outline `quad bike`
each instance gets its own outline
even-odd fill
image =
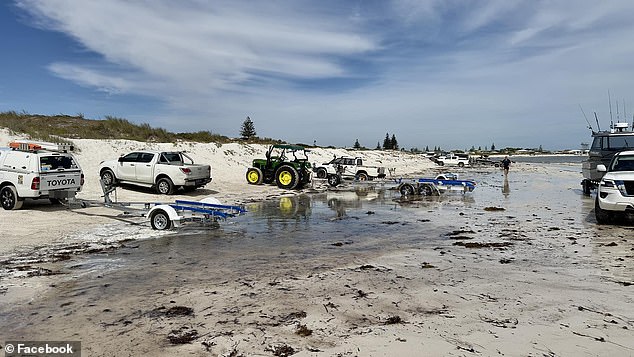
[[[254,159],[252,167],[247,170],[246,175],[246,179],[249,184],[275,183],[279,187],[285,189],[299,189],[311,181],[311,165],[308,160],[307,150],[304,147],[295,145],[281,145],[277,144],[269,147],[266,153],[266,159]]]

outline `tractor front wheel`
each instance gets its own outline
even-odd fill
[[[257,168],[253,167],[248,169],[246,175],[246,179],[248,183],[254,185],[258,185],[262,183],[263,181],[263,175],[261,170]]]
[[[287,189],[291,190],[297,188],[299,181],[299,174],[297,170],[293,167],[288,165],[283,165],[276,171],[275,178],[276,183],[279,188]]]

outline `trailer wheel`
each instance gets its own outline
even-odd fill
[[[328,180],[328,184],[332,187],[335,187],[341,183],[341,178],[339,175],[331,174],[332,175],[328,175],[327,182]]]
[[[327,177],[327,170],[325,168],[321,167],[316,170],[316,177],[322,179]]]
[[[163,177],[158,180],[156,185],[156,189],[159,194],[169,195],[173,193],[174,189],[174,187],[173,183],[169,178]]]
[[[359,172],[358,174],[357,172],[356,179],[359,181],[366,181],[370,178],[369,177],[366,172]]]
[[[151,215],[150,219],[151,227],[156,230],[168,230],[171,226],[171,221],[169,216],[166,211],[160,209],[156,209]]]
[[[430,196],[434,195],[435,192],[431,185],[427,184],[422,184],[419,188],[419,194],[422,195],[426,196]]]
[[[402,184],[399,189],[399,193],[400,191],[401,195],[406,196],[413,195],[415,192],[413,185],[409,184]]]
[[[458,165],[460,167],[464,167],[464,163],[463,162],[459,162]]]
[[[3,209],[8,210],[17,210],[21,208],[23,204],[23,199],[19,198],[17,191],[14,186],[10,185],[3,187],[0,191],[0,199]]]
[[[584,195],[588,196],[592,193],[591,192],[592,187],[590,182],[588,179],[584,179],[582,182],[582,190]]]

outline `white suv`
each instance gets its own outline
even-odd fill
[[[609,223],[617,216],[621,216],[625,213],[634,213],[634,151],[623,151],[615,154],[607,168],[603,165],[597,165],[597,171],[605,173],[599,184],[595,203],[595,216],[598,223],[602,224]]]

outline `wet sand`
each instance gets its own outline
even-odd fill
[[[634,354],[633,334],[634,324],[634,246],[632,226],[597,226],[592,213],[593,199],[581,196],[579,167],[572,165],[541,165],[515,164],[506,183],[499,169],[462,170],[462,177],[476,177],[479,185],[473,194],[399,202],[392,193],[340,191],[272,201],[265,207],[253,204],[248,217],[225,223],[220,229],[204,233],[193,231],[172,235],[158,234],[146,239],[147,227],[118,223],[92,235],[72,238],[75,244],[111,234],[135,239],[113,239],[89,252],[64,256],[59,261],[27,264],[46,269],[32,277],[3,277],[4,298],[0,306],[1,340],[80,340],[85,355],[108,356],[114,355],[311,356],[479,355],[486,356],[625,356]],[[5,268],[14,268],[22,263],[5,263]]]

